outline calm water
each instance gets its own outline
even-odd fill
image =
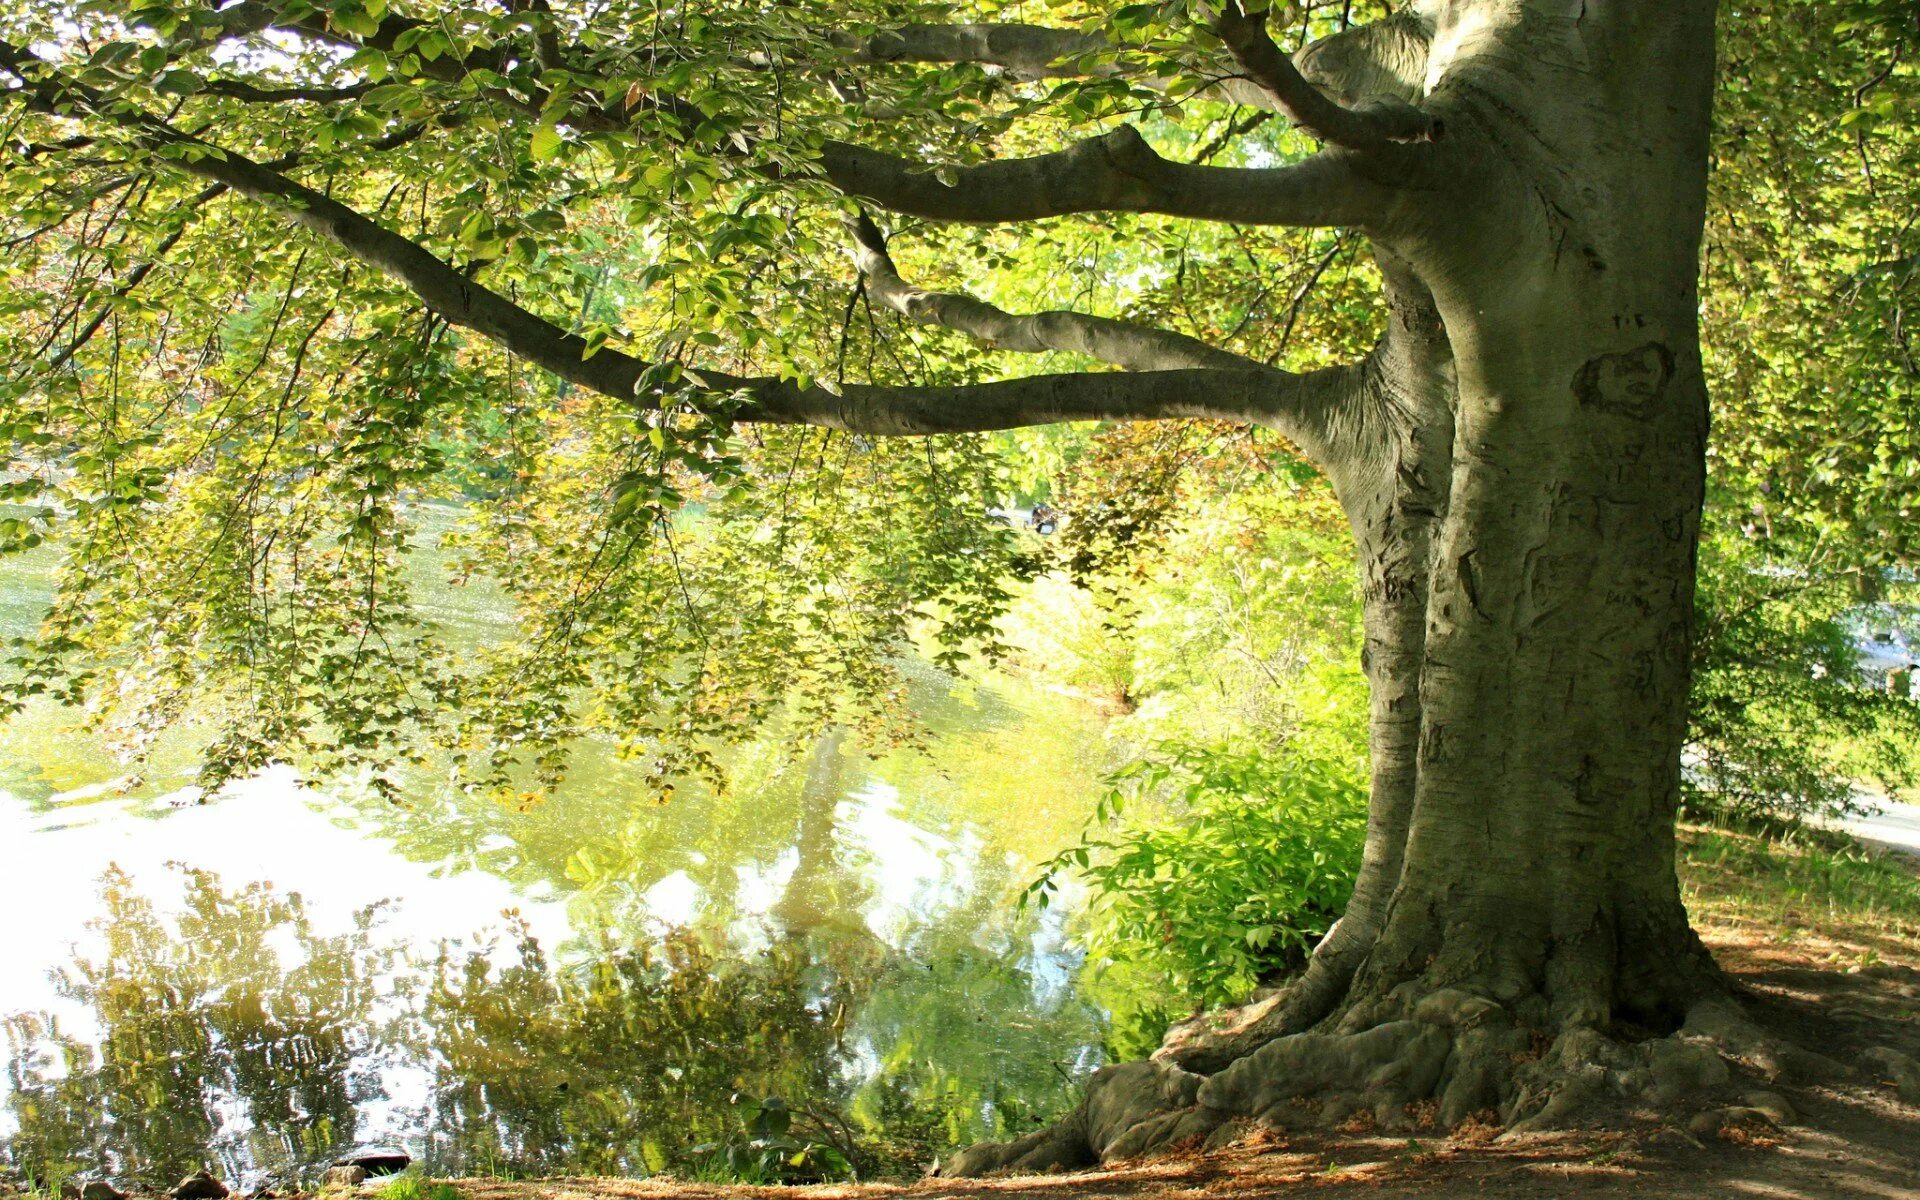
[[[743,1139],[731,1096],[780,1096],[871,1171],[913,1171],[954,1145],[1023,1130],[1067,1106],[1099,1057],[1105,1014],[1080,988],[1080,962],[1057,916],[1016,916],[1010,898],[1040,860],[1073,838],[1086,814],[1103,752],[1097,717],[1071,701],[1010,685],[969,687],[927,670],[915,675],[914,702],[931,730],[930,752],[872,760],[835,736],[807,749],[751,744],[735,756],[736,787],[720,796],[687,785],[656,807],[622,763],[590,757],[562,796],[524,813],[422,778],[399,808],[343,784],[315,791],[273,772],[198,804],[184,745],[161,752],[138,780],[62,712],[34,712],[0,734],[0,1018],[6,1019],[0,1138],[14,1174],[106,1170],[133,1182],[169,1182],[204,1162],[243,1182],[286,1178],[354,1142],[401,1141],[438,1173],[684,1172],[698,1168],[701,1144]],[[0,623],[9,634],[28,628],[44,595],[43,563],[26,562],[0,578]],[[485,602],[451,593],[442,616],[485,622]]]

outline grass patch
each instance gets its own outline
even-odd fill
[[[1770,836],[1717,827],[1683,826],[1680,833],[1682,891],[1697,923],[1742,925],[1765,930],[1772,940],[1790,941],[1810,930],[1832,939],[1854,943],[1875,956],[1890,951],[1911,956],[1920,937],[1920,864],[1907,856],[1866,848],[1840,832],[1806,829]]]
[[[459,1190],[449,1183],[428,1181],[420,1174],[410,1171],[393,1177],[375,1193],[379,1200],[461,1200]]]
[[[39,1176],[29,1171],[22,1180],[20,1196],[25,1200],[60,1200],[63,1183],[76,1177],[74,1173],[50,1173]]]

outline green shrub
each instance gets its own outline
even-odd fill
[[[1366,826],[1366,790],[1361,775],[1344,759],[1216,745],[1166,744],[1110,776],[1093,821],[1077,844],[1048,862],[1020,900],[1044,906],[1069,872],[1091,893],[1079,919],[1086,945],[1094,961],[1121,964],[1165,978],[1179,1000],[1197,1006],[1241,1001],[1261,983],[1298,968],[1345,907],[1359,862]],[[1136,1030],[1130,1041],[1145,1041],[1146,1031]]]
[[[1920,705],[1862,676],[1846,617],[1859,601],[1855,578],[1772,564],[1736,530],[1709,528],[1703,536],[1684,798],[1688,811],[1698,817],[1765,825],[1845,814],[1854,808],[1856,782],[1870,783],[1891,792],[1914,785],[1920,774]]]
[[[779,1097],[759,1098],[737,1093],[731,1100],[742,1118],[740,1136],[695,1147],[692,1152],[696,1166],[692,1176],[699,1181],[756,1185],[806,1183],[845,1180],[853,1177],[848,1150],[815,1136],[804,1135],[795,1128],[794,1111]]]

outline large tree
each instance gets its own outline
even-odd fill
[[[81,547],[17,691],[116,702],[146,686],[161,718],[189,708],[191,682],[244,661],[250,672],[215,758],[233,772],[290,750],[384,746],[439,707],[478,712],[497,737],[476,752],[471,721],[452,742],[503,780],[521,744],[546,748],[584,692],[611,725],[662,754],[766,713],[774,681],[817,677],[885,705],[890,677],[870,664],[919,606],[951,646],[985,640],[1009,548],[967,512],[996,486],[980,442],[935,440],[906,453],[869,439],[973,433],[1058,422],[1204,418],[1277,430],[1325,473],[1350,520],[1363,582],[1373,770],[1369,835],[1354,900],[1301,977],[1272,1001],[1181,1032],[1153,1061],[1104,1072],[1072,1118],[1019,1142],[970,1151],[961,1169],[1086,1163],[1207,1135],[1230,1120],[1398,1119],[1429,1098],[1448,1124],[1492,1108],[1510,1123],[1558,1121],[1601,1096],[1693,1105],[1728,1078],[1719,1053],[1780,1058],[1740,1015],[1687,921],[1673,864],[1708,416],[1696,293],[1714,79],[1714,0],[1421,0],[1398,8],[1171,3],[1054,11],[1046,26],[984,3],[974,24],[896,4],[703,5],[246,0],[226,7],[100,2],[9,15],[0,48],[8,131],[8,416],[26,471],[11,494],[42,506],[7,526],[16,547],[61,530]],[[1280,244],[1263,229],[1333,230],[1287,311],[1254,296],[1177,330],[1080,311],[1018,312],[971,294],[917,287],[880,223],[910,228],[919,245],[1078,268],[1088,227],[1113,234],[1094,267],[1137,291],[1188,268],[1259,276]],[[398,616],[399,500],[453,472],[494,506],[471,555],[543,621],[495,662],[494,691],[448,675],[425,634]],[[1364,244],[1376,265],[1383,332],[1356,360],[1292,372],[1248,325],[1294,325],[1298,299],[1346,248]],[[895,503],[835,506],[797,558],[779,533],[683,560],[673,517],[690,498],[754,522],[788,506],[799,470],[857,474]],[[1112,366],[984,380],[977,346]],[[950,364],[906,359],[859,300],[939,335]],[[836,578],[834,526],[880,543],[872,571]],[[877,466],[852,463],[764,425],[837,429]],[[848,300],[830,251],[850,245],[862,289]],[[521,484],[563,458],[570,468],[535,502]]]

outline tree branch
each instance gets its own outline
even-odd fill
[[[864,37],[845,35],[833,39],[847,50],[848,64],[914,63],[919,64],[974,63],[1000,68],[1017,80],[1034,80],[1076,76],[1083,72],[1061,65],[1063,61],[1114,48],[1103,35],[1017,23],[973,23],[965,24],[910,24]]]
[[[1411,104],[1392,98],[1366,99],[1351,108],[1342,106],[1317,88],[1275,44],[1266,27],[1266,9],[1250,13],[1236,0],[1225,0],[1211,24],[1242,69],[1272,97],[1278,108],[1308,133],[1329,144],[1356,151],[1377,151],[1399,143],[1436,139],[1441,133],[1439,122]]]
[[[853,65],[899,63],[974,63],[997,68],[1008,77],[1023,81],[1081,77],[1116,77],[1130,74],[1119,62],[1084,62],[1090,56],[1121,48],[1102,34],[1017,23],[973,23],[969,24],[911,24],[865,36],[844,35],[833,39],[846,50],[845,62]],[[1377,22],[1353,27],[1303,47],[1291,61],[1304,78],[1348,107],[1391,99],[1411,106],[1419,98],[1432,29],[1428,19],[1408,8]],[[1235,75],[1224,77],[1202,93],[1211,98],[1271,112],[1285,110],[1276,94],[1257,79]],[[1159,89],[1167,81],[1157,78],[1139,78],[1139,85]]]
[[[814,425],[876,435],[918,435],[985,431],[1073,421],[1122,421],[1190,418],[1262,423],[1282,407],[1288,376],[1257,367],[1238,370],[1198,369],[1139,372],[1049,374],[982,384],[904,387],[847,384],[842,395],[766,380],[753,385],[739,419],[758,422]],[[733,382],[709,375],[702,377],[711,387]]]
[[[1108,78],[1130,76],[1136,84],[1154,90],[1166,90],[1168,78],[1134,75],[1123,63],[1100,63],[1084,69],[1077,60],[1091,54],[1122,48],[1101,34],[1014,23],[978,23],[974,24],[913,24],[863,37],[836,38],[847,50],[846,62],[852,65],[892,63],[975,63],[1000,69],[1009,77],[1021,81],[1085,77]],[[1256,83],[1222,70],[1221,77],[1199,93],[1205,98],[1267,110],[1277,109],[1272,96]]]
[[[999,160],[955,171],[953,183],[943,183],[922,162],[831,139],[823,144],[819,159],[825,179],[839,191],[896,212],[933,219],[975,223],[1002,223],[1093,211],[1135,212],[1249,224],[1308,226],[1361,225],[1383,208],[1391,193],[1352,171],[1337,155],[1322,155],[1288,167],[1262,169],[1218,168],[1172,162],[1158,155],[1132,127],[1125,126],[1054,153],[1025,159]],[[389,15],[376,33],[356,42],[311,21],[282,26],[286,31],[351,45],[386,47],[419,23]],[[567,120],[583,130],[620,131],[627,120],[613,109],[591,103],[583,91],[568,105]],[[693,126],[703,118],[699,110],[671,95],[651,94],[643,101],[647,108],[672,113]],[[444,55],[421,68],[437,80],[458,80],[473,64]],[[952,30],[989,27],[924,26],[925,37],[944,41],[993,40],[987,33],[955,34]],[[533,114],[544,109],[543,94],[524,100],[502,92],[498,98]],[[1060,31],[1011,26],[1041,44]]]
[[[864,212],[848,223],[854,242],[853,258],[875,300],[914,322],[957,330],[996,349],[1029,353],[1056,351],[1076,353],[1131,371],[1206,368],[1244,370],[1261,365],[1187,335],[1111,319],[1064,311],[1017,315],[965,294],[929,292],[912,287],[902,279],[887,249],[884,235]]]
[[[361,84],[339,87],[263,87],[241,79],[223,78],[205,81],[201,89],[204,93],[228,97],[247,102],[271,104],[293,102],[336,103],[357,100],[373,88],[373,84]]]
[[[1426,77],[1434,28],[1431,19],[1410,7],[1371,24],[1354,26],[1306,45],[1293,55],[1292,63],[1306,79],[1335,100],[1349,107],[1384,99],[1417,106],[1425,91]]]
[[[1131,125],[1060,151],[1031,158],[998,160],[955,171],[947,183],[919,163],[845,143],[826,142],[820,156],[827,181],[843,192],[896,212],[932,219],[972,223],[1003,223],[1094,211],[1135,212],[1247,224],[1302,226],[1364,225],[1381,213],[1391,199],[1391,190],[1360,175],[1340,153],[1325,153],[1286,167],[1261,169],[1194,166],[1161,158]]]

